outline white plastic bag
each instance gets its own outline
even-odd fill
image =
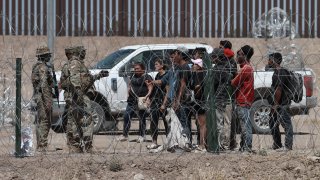
[[[30,127],[25,127],[27,128],[22,128],[21,133],[21,153],[25,156],[33,156],[33,137],[32,128]]]
[[[179,149],[184,151],[190,142],[187,136],[182,134],[183,127],[182,126],[176,114],[172,108],[168,108],[168,113],[166,116],[167,123],[168,122],[170,122],[170,131],[166,139],[166,144],[160,146],[156,149],[152,149],[148,152],[152,153],[156,153],[165,150],[171,151],[172,150],[173,152],[178,150]]]
[[[167,140],[167,146],[169,149],[173,147],[177,147],[177,146],[181,148],[185,148],[188,143],[190,143],[188,137],[182,134],[183,128],[176,114],[172,108],[169,108],[168,111],[166,118],[169,123],[171,119],[171,121],[170,126],[171,124],[169,135],[168,133]]]

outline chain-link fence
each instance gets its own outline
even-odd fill
[[[55,37],[52,61],[55,67],[58,82],[60,79],[62,67],[66,63],[65,48],[72,46],[84,46],[86,50],[85,64],[93,75],[103,70],[109,70],[109,76],[97,80],[94,84],[96,92],[93,96],[89,96],[92,109],[88,111],[94,122],[93,153],[70,153],[66,134],[68,115],[63,89],[60,89],[59,102],[53,101],[53,114],[46,152],[36,152],[36,112],[33,100],[34,95],[31,78],[32,66],[37,62],[36,49],[42,46],[47,46],[47,38],[43,36],[2,36],[0,46],[1,68],[0,81],[1,103],[0,110],[1,156],[3,160],[3,178],[13,178],[46,177],[56,179],[86,178],[101,179],[138,177],[143,175],[147,178],[213,178],[231,178],[244,177],[265,178],[279,176],[293,178],[317,178],[319,174],[319,125],[318,88],[317,75],[320,71],[317,63],[320,57],[318,39],[292,39],[285,37],[279,37],[268,39],[240,38],[228,39],[233,45],[234,58],[242,46],[248,44],[254,48],[254,54],[251,61],[254,71],[254,100],[250,112],[253,134],[252,149],[256,152],[248,154],[239,152],[240,144],[240,129],[236,128],[236,149],[232,150],[227,146],[223,149],[217,149],[214,154],[199,152],[198,144],[202,141],[198,138],[200,124],[196,121],[200,116],[193,113],[202,109],[209,113],[207,123],[212,123],[207,129],[208,134],[213,133],[213,139],[218,140],[215,121],[217,120],[215,110],[221,108],[220,104],[209,105],[210,98],[215,98],[214,86],[210,78],[216,77],[218,70],[211,67],[212,56],[204,56],[202,64],[205,74],[201,81],[208,89],[202,93],[207,95],[203,104],[192,103],[186,105],[189,113],[185,112],[192,123],[182,124],[175,120],[174,114],[182,115],[175,109],[175,99],[171,99],[171,106],[176,112],[170,113],[171,121],[162,121],[166,117],[160,117],[158,124],[158,137],[153,136],[157,132],[152,115],[155,110],[158,116],[162,116],[161,98],[150,96],[152,110],[137,112],[137,106],[127,104],[131,83],[136,61],[143,63],[147,74],[154,80],[159,69],[159,59],[168,66],[167,73],[173,68],[177,74],[190,74],[186,87],[192,93],[186,97],[196,98],[197,88],[188,85],[192,80],[193,69],[179,70],[172,66],[173,50],[182,47],[187,49],[188,59],[193,57],[196,48],[204,48],[207,53],[212,53],[213,48],[219,47],[220,39],[196,38],[153,38],[141,36],[124,37],[116,36],[90,37],[84,29],[77,37]],[[301,74],[303,79],[303,98],[300,102],[291,104],[293,126],[293,151],[276,151],[272,149],[273,142],[269,126],[271,107],[268,99],[272,94],[271,88],[273,71],[266,71],[265,67],[268,61],[268,54],[275,50],[280,51],[284,57],[283,65]],[[28,127],[32,129],[32,157],[21,159],[13,158],[15,143],[16,58],[22,58],[22,110],[22,130],[25,135]],[[231,123],[233,110],[231,98],[234,92],[230,92],[224,103],[227,107],[222,115],[226,126]],[[171,144],[191,143],[188,149],[179,148],[169,149]],[[127,134],[123,130],[129,127],[125,121],[129,112],[131,127]],[[147,83],[143,82],[135,89],[148,91]],[[190,129],[190,138],[183,136],[183,130],[187,125]],[[273,166],[269,169],[260,167],[274,164],[280,164],[280,170]],[[138,119],[143,116],[147,119],[145,123]],[[216,142],[204,142],[207,146]],[[112,171],[121,171],[126,173],[118,174]],[[163,94],[170,92],[163,88]],[[253,163],[257,168],[249,167]],[[232,130],[227,126],[226,132]],[[170,125],[167,129],[165,122]],[[311,156],[307,160],[304,156]],[[194,60],[193,64],[200,63]],[[142,93],[137,96],[146,96]],[[229,78],[226,83],[231,83]],[[131,117],[132,107],[134,111]]]

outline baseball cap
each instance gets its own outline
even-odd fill
[[[177,46],[177,50],[183,53],[188,53],[188,49],[187,48],[183,46],[179,46],[178,48]]]
[[[185,59],[189,58],[188,51],[189,51],[186,47],[182,46],[179,46],[179,48],[178,46],[176,50],[181,52],[182,58]]]

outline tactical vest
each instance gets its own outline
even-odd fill
[[[62,89],[68,92],[70,92],[70,87],[71,89],[72,85],[70,81],[70,73],[68,69],[68,65],[69,61],[68,63],[64,64],[64,66],[63,66],[60,80],[60,84]]]
[[[40,83],[41,79],[39,70],[40,66],[43,65],[48,66],[43,62],[39,61],[33,66],[32,71],[32,73],[31,78],[34,90],[35,93],[39,93],[41,90]],[[49,71],[46,71],[47,75],[47,77],[46,81],[47,81],[49,86],[51,87],[53,86],[53,82],[52,77]]]
[[[83,62],[76,58],[72,58],[71,61],[66,64],[65,65],[62,72],[63,76],[61,76],[61,82],[60,80],[61,86],[65,91],[67,88],[67,91],[73,91],[75,87],[74,86],[70,79],[70,74],[71,76],[70,69],[70,65],[73,64],[72,61],[78,61],[79,63],[77,68],[79,68],[80,75],[79,78],[80,78],[79,81],[80,87],[83,92],[87,92],[89,88],[93,85],[94,81],[93,77],[90,73],[86,66],[85,66]]]

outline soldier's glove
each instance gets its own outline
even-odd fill
[[[76,89],[76,94],[77,96],[76,101],[77,99],[77,104],[82,105],[83,105],[84,101],[84,96],[83,98],[84,94],[81,90],[82,89]]]
[[[83,93],[81,89],[76,89],[76,91],[75,91],[77,96],[80,97],[84,96],[83,95]]]
[[[104,77],[108,77],[109,76],[109,72],[105,70],[101,70],[103,71],[100,71],[99,76],[100,78]]]

